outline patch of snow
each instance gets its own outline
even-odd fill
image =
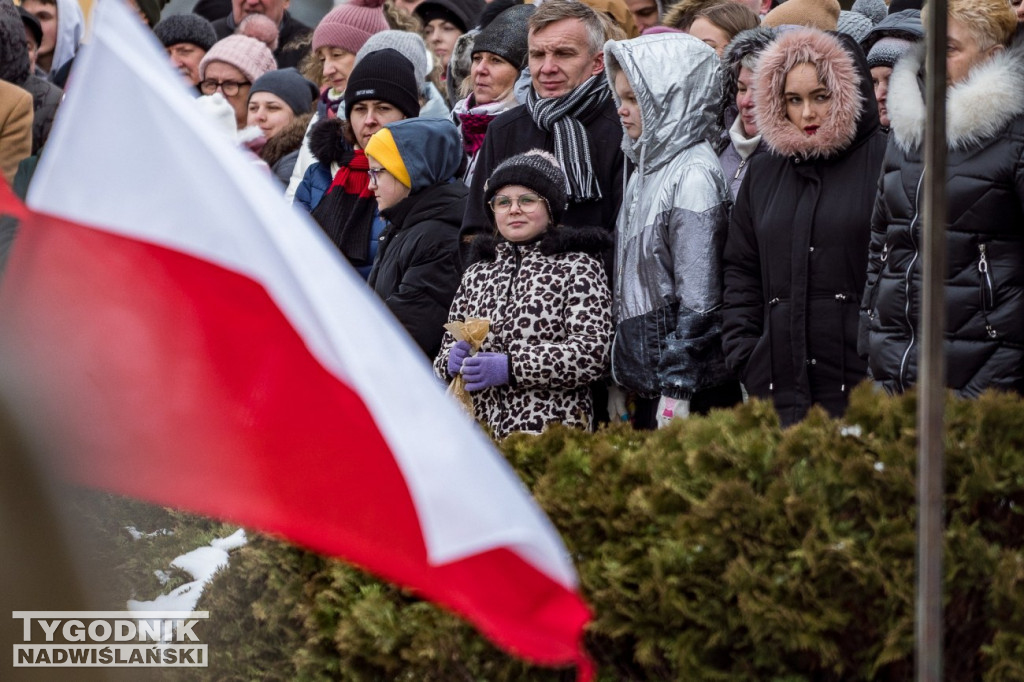
[[[879,461],[874,464],[874,469],[879,472],[880,472],[884,471],[885,467],[884,463]]]
[[[247,543],[247,538],[244,529],[240,529],[227,538],[219,538],[214,540],[210,543],[213,547],[227,551],[239,548],[243,546]]]
[[[166,585],[170,578],[170,574],[165,571],[161,570],[154,570],[154,574],[160,583],[162,585]]]
[[[840,431],[840,435],[846,437],[853,437],[857,438],[861,437],[863,431],[861,425],[852,425],[850,426],[845,426],[841,427]]]
[[[229,561],[228,550],[243,546],[247,541],[244,530],[240,529],[227,538],[214,539],[208,546],[200,547],[177,557],[171,561],[171,566],[182,570],[190,574],[194,580],[179,587],[150,601],[128,600],[127,608],[143,617],[146,612],[159,611],[194,611],[203,590],[218,570],[227,566]],[[166,584],[167,574],[157,570],[158,579],[163,574],[162,584]]]
[[[173,535],[173,531],[166,529],[159,529],[150,533],[146,533],[139,531],[133,526],[126,526],[125,529],[134,540],[137,540],[154,537],[162,535]]]

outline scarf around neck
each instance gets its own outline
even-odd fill
[[[369,265],[369,248],[376,203],[373,193],[369,189],[368,159],[362,149],[354,149],[351,160],[340,166],[324,196],[312,212],[312,216],[354,267]]]
[[[602,198],[602,194],[594,174],[587,131],[581,120],[587,120],[610,100],[610,92],[603,73],[589,78],[572,91],[560,97],[540,99],[532,87],[528,93],[526,106],[534,122],[542,131],[554,133],[555,155],[567,178],[567,188],[570,201],[578,202]]]
[[[516,105],[517,102],[497,101],[482,105],[476,105],[474,96],[472,95],[458,102],[454,107],[453,112],[458,120],[463,139],[463,146],[466,153],[471,157],[481,148],[489,124],[501,113]]]

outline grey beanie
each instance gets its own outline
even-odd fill
[[[528,21],[537,8],[533,5],[515,5],[501,13],[476,36],[471,53],[487,52],[497,55],[518,69],[522,69],[526,65],[528,50]]]
[[[257,78],[250,88],[249,97],[258,92],[268,92],[281,98],[293,111],[297,115],[302,115],[312,111],[312,101],[317,98],[319,92],[315,84],[304,77],[293,67],[270,71]]]
[[[871,20],[867,17],[859,12],[843,10],[840,14],[837,24],[836,31],[847,35],[853,38],[857,43],[861,43],[868,35],[873,27]]]
[[[425,81],[427,72],[429,68],[426,45],[423,40],[418,34],[407,31],[395,30],[386,30],[370,36],[356,54],[355,64],[359,64],[367,54],[384,49],[393,49],[403,55],[412,63],[415,78],[418,85],[422,85]]]
[[[558,225],[567,205],[566,185],[567,180],[555,157],[549,152],[538,149],[534,149],[527,152],[510,157],[497,166],[485,184],[484,191],[484,199],[487,204],[501,188],[513,185],[523,186],[539,194],[547,201],[552,225]]]
[[[867,56],[867,60],[869,68],[885,66],[891,68],[916,42],[897,37],[888,36],[880,39],[870,48]]]
[[[864,15],[871,21],[872,25],[876,25],[888,16],[888,7],[884,0],[856,0],[852,5],[851,10]]]
[[[216,33],[211,23],[203,17],[193,14],[179,14],[169,16],[158,23],[153,30],[156,36],[165,47],[170,47],[177,44],[184,43],[193,44],[207,52],[217,41]]]

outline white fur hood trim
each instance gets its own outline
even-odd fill
[[[1024,41],[1018,40],[1010,47],[971,71],[966,80],[947,90],[947,145],[953,150],[968,148],[995,136],[1014,118],[1024,114]],[[918,80],[924,57],[924,44],[916,47],[896,64],[891,77],[887,104],[891,122],[891,133],[899,147],[905,151],[916,149],[923,140],[926,112],[924,94]]]

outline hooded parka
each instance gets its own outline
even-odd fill
[[[463,321],[469,317],[490,319],[490,330],[480,350],[508,354],[510,362],[509,383],[473,392],[474,417],[491,427],[497,439],[516,431],[539,433],[552,422],[588,429],[592,427],[593,411],[590,383],[606,377],[612,331],[610,294],[600,256],[608,247],[609,236],[603,228],[555,227],[530,243],[513,243],[484,234],[474,240],[474,253],[478,259],[467,269],[450,311],[449,321]],[[435,373],[447,381],[448,355],[456,340],[447,331],[434,364]]]
[[[865,282],[867,249],[875,190],[886,141],[880,126],[869,71],[863,54],[850,38],[812,29],[786,31],[761,54],[755,78],[759,130],[772,153],[756,156],[740,189],[731,220],[725,252],[725,303],[723,339],[728,365],[738,372],[751,395],[772,399],[784,425],[800,420],[813,404],[820,404],[835,416],[844,413],[850,389],[866,376],[866,364],[856,352],[858,302]],[[831,96],[831,110],[816,135],[808,135],[787,119],[783,93],[787,74],[797,63],[814,63]]]
[[[623,134],[622,152],[637,167],[626,187],[617,224],[613,282],[616,332],[612,356],[612,375],[616,383],[647,398],[662,396],[688,400],[697,391],[721,385],[733,377],[725,365],[721,342],[722,271],[721,259],[728,223],[730,199],[727,181],[710,141],[719,139],[718,110],[722,96],[721,68],[714,50],[695,38],[682,34],[660,34],[605,44],[606,73],[613,90],[615,77],[621,70],[634,88],[644,129],[636,141]],[[683,72],[664,70],[664,64],[687,65]]]
[[[973,69],[966,79],[947,90],[947,269],[945,279],[946,323],[944,335],[947,386],[963,396],[975,397],[988,387],[1024,392],[1024,39],[1019,35],[1008,49]],[[888,107],[892,125],[873,219],[868,276],[862,309],[862,351],[868,355],[872,374],[890,392],[903,391],[917,382],[919,305],[922,261],[920,225],[924,174],[922,144],[926,111],[920,82],[923,65],[922,45],[897,62],[890,80]]]

